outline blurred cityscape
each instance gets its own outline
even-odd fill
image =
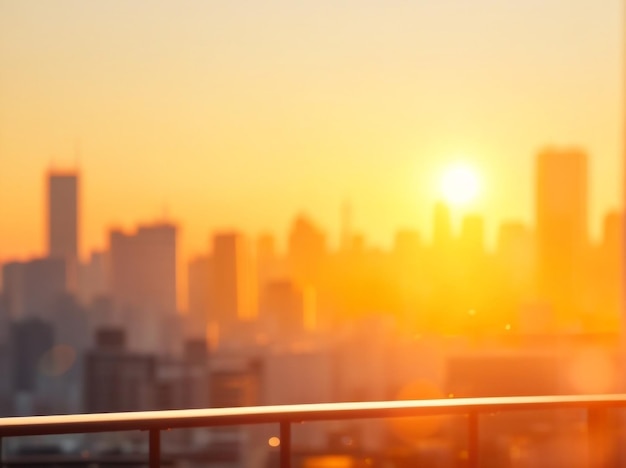
[[[168,220],[139,224],[132,230],[110,230],[107,248],[81,259],[81,173],[50,171],[46,176],[47,256],[3,263],[0,302],[0,411],[1,416],[107,412],[306,403],[435,398],[603,393],[616,392],[622,383],[619,347],[622,270],[622,213],[606,213],[600,242],[592,242],[588,233],[588,155],[581,149],[552,147],[535,154],[535,226],[512,222],[500,225],[494,248],[488,248],[481,214],[466,214],[457,229],[445,201],[432,208],[432,242],[416,230],[399,230],[389,251],[365,243],[363,234],[352,230],[350,206],[341,206],[342,234],[339,249],[330,249],[324,227],[306,215],[295,216],[287,234],[286,251],[280,251],[275,233],[253,237],[233,229],[208,233],[206,249],[187,261],[186,310],[179,310],[179,225]],[[294,435],[295,448],[323,455],[338,449],[394,458],[402,466],[464,466],[459,431],[452,418],[407,423],[337,422],[302,427]],[[484,430],[494,466],[532,466],[558,453],[559,463],[541,466],[580,466],[578,450],[563,450],[563,441],[580,436],[580,415],[552,412],[495,419]],[[277,428],[258,427],[223,430],[191,430],[172,433],[165,442],[170,451],[192,454],[212,446],[206,457],[224,457],[222,466],[271,466]],[[57,450],[136,451],[143,438],[110,435],[65,437]],[[44,441],[7,441],[8,450],[37,451]],[[301,466],[359,466],[316,461]],[[545,441],[539,448],[527,442],[538,437]],[[414,438],[424,442],[416,450]]]

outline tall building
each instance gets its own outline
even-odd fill
[[[467,215],[462,219],[461,230],[459,241],[461,260],[468,262],[479,260],[485,253],[485,234],[484,221],[482,217],[478,215]]]
[[[39,369],[42,358],[46,352],[50,351],[54,344],[54,334],[52,325],[45,321],[38,319],[26,319],[14,323],[11,332],[11,345],[13,388],[14,391],[34,391],[37,387],[39,375]]]
[[[126,340],[123,330],[114,328],[98,330],[95,348],[85,354],[85,369],[83,387],[84,411],[91,413],[130,411],[136,411],[154,409],[154,395],[156,384],[156,361],[154,356],[130,352],[126,348]]]
[[[177,230],[176,226],[169,224],[141,225],[134,234],[127,234],[120,231],[111,231],[110,236],[110,284],[113,300],[118,308],[130,308],[146,311],[152,314],[173,314],[176,310],[176,288]]]
[[[536,191],[535,206],[537,241],[538,290],[542,298],[550,304],[558,315],[571,315],[579,302],[578,294],[584,284],[586,250],[588,246],[588,221],[587,214],[588,178],[587,155],[582,151],[575,149],[548,149],[538,154],[536,168]]]
[[[598,253],[598,263],[592,279],[590,285],[596,293],[593,298],[597,310],[612,318],[618,319],[622,296],[623,272],[623,252],[622,235],[624,222],[622,213],[613,212],[606,215],[603,224],[602,238]]]
[[[256,317],[254,281],[253,275],[252,260],[246,239],[242,234],[232,232],[216,234],[213,239],[213,249],[212,253],[213,265],[213,286],[214,296],[210,313],[210,319],[216,321],[221,330],[227,330],[241,321],[246,321]]]
[[[317,227],[311,220],[304,216],[298,216],[294,221],[289,233],[287,254],[290,272],[293,280],[301,287],[305,287],[309,285],[313,285],[317,286],[321,278],[322,271],[327,255],[326,237],[322,230]]]
[[[66,283],[66,262],[59,258],[43,258],[24,262],[14,262],[3,265],[3,289],[6,299],[9,316],[14,320],[25,318],[41,318],[47,320],[51,319],[52,311],[57,301],[67,290]]]
[[[108,252],[92,251],[87,262],[80,264],[78,272],[78,289],[77,287],[78,296],[83,304],[88,304],[99,297],[109,294],[109,287],[108,282],[109,278],[108,267]]]
[[[79,210],[78,187],[78,177],[77,173],[55,172],[49,172],[48,177],[48,255],[52,257],[63,258],[69,261],[77,261],[79,249]]]
[[[11,320],[15,320],[19,318],[23,315],[24,305],[24,295],[23,276],[24,263],[20,262],[9,262],[2,265],[2,288],[5,299],[7,313]]]
[[[434,209],[433,224],[434,229],[433,234],[433,244],[435,251],[439,254],[446,252],[451,248],[453,241],[453,233],[450,209],[444,202],[437,202]]]
[[[210,256],[198,256],[190,261],[188,265],[187,299],[189,330],[188,335],[197,338],[205,338],[209,319],[210,302],[213,295],[212,292],[213,279],[212,274],[212,262]]]
[[[507,284],[508,297],[513,296],[512,288],[516,293],[516,297],[521,294],[526,296],[525,300],[529,298],[532,287],[532,279],[535,273],[535,249],[533,233],[524,224],[513,222],[505,222],[499,228],[496,246],[496,260],[499,279]]]
[[[110,247],[109,286],[115,314],[127,323],[129,330],[129,345],[145,351],[156,351],[161,348],[171,322],[177,311],[176,293],[177,289],[177,227],[171,224],[141,225],[135,233],[129,234],[119,231],[111,231],[110,236]]]
[[[297,339],[301,335],[305,328],[305,300],[304,293],[289,280],[278,280],[269,282],[265,285],[260,314],[272,335],[278,339],[287,341]]]
[[[11,323],[11,319],[9,314],[8,303],[6,296],[0,292],[0,350],[5,344],[6,346],[9,336],[9,328]],[[1,387],[0,392],[1,394]]]
[[[261,292],[268,282],[280,277],[284,277],[286,273],[282,260],[277,253],[275,239],[271,234],[263,234],[257,238],[256,247],[256,259],[258,288]]]

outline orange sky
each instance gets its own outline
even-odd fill
[[[597,233],[602,213],[618,205],[620,176],[621,13],[620,0],[537,0],[339,1],[292,2],[285,0],[227,2],[143,0],[69,1],[0,0],[0,260],[42,253],[44,244],[44,174],[50,165],[73,166],[78,145],[83,179],[83,251],[105,245],[107,228],[113,224],[128,226],[160,218],[165,208],[181,225],[185,253],[206,250],[210,230],[235,226],[252,233],[269,230],[283,238],[292,216],[304,210],[326,227],[334,242],[338,238],[340,206],[349,199],[353,207],[355,228],[364,230],[374,243],[389,244],[397,227],[417,227],[427,236],[439,172],[452,161],[463,159],[479,168],[486,185],[479,209],[486,215],[491,233],[501,220],[514,218],[532,222],[532,167],[534,154],[546,144],[575,144],[587,149],[591,157],[591,217],[593,233]]]

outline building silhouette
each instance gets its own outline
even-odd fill
[[[23,316],[24,303],[23,276],[24,263],[15,261],[6,263],[2,267],[2,288],[7,317],[13,321]]]
[[[433,216],[433,246],[437,254],[450,253],[447,251],[452,247],[454,234],[453,233],[450,209],[445,203],[440,201],[435,204]]]
[[[64,259],[66,263],[68,284],[72,289],[76,288],[79,251],[79,179],[78,174],[71,172],[48,172],[47,213],[47,252],[49,257]]]
[[[85,354],[85,368],[83,390],[84,411],[92,413],[145,410],[154,408],[154,392],[156,381],[156,361],[153,355],[130,352],[126,346],[126,338],[123,330],[114,328],[107,328],[97,331],[95,348]]]
[[[164,340],[168,332],[173,333],[169,328],[177,311],[177,228],[174,224],[163,223],[159,224],[140,226],[135,233],[128,234],[118,230],[110,232],[110,286],[115,312],[120,319],[126,322],[129,329],[129,345],[147,351],[162,349]]]
[[[32,392],[37,389],[38,379],[40,376],[40,365],[43,355],[50,350],[54,344],[54,336],[53,327],[48,322],[35,318],[30,318],[15,322],[12,327],[11,347],[13,388],[14,392]]]
[[[496,242],[495,259],[497,276],[496,280],[503,295],[514,307],[530,299],[533,294],[533,286],[535,275],[535,246],[533,234],[529,228],[520,222],[505,222],[499,227]]]
[[[304,293],[289,280],[275,280],[267,283],[263,290],[260,314],[263,320],[271,334],[283,340],[287,340],[296,338],[304,331],[305,325],[305,302]]]
[[[588,178],[587,155],[578,149],[559,149],[551,148],[545,150],[538,155],[536,162],[536,186],[535,209],[537,237],[537,270],[538,291],[542,299],[548,302],[555,312],[557,317],[568,322],[576,319],[572,316],[581,304],[581,298],[579,294],[583,289],[586,270],[586,259],[588,244],[588,234],[587,230],[588,218],[587,200],[588,194]]]
[[[213,298],[211,302],[210,320],[218,325],[220,332],[230,333],[242,322],[248,321],[256,317],[254,274],[252,259],[247,240],[242,234],[235,232],[223,232],[214,235],[212,253],[213,273],[212,271],[213,284],[211,288],[213,292]]]
[[[23,262],[13,262],[3,265],[3,281],[2,288],[6,297],[8,313],[13,320],[24,318],[39,318],[50,321],[53,307],[58,299],[67,291],[66,268],[67,264],[63,258],[41,258]]]
[[[304,287],[311,285],[317,286],[321,278],[321,275],[328,252],[326,242],[326,237],[323,231],[316,226],[311,220],[306,217],[301,215],[296,218],[291,227],[288,238],[287,256],[290,273],[297,285]]]
[[[277,251],[275,239],[271,234],[266,233],[259,236],[256,240],[255,259],[256,263],[258,290],[263,292],[263,289],[268,282],[278,279],[287,275],[284,264]]]
[[[193,258],[188,264],[187,299],[187,305],[189,328],[187,335],[199,338],[205,338],[209,319],[210,302],[213,295],[213,279],[212,275],[213,267],[211,258],[207,254]]]

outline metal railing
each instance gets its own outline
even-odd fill
[[[2,449],[2,439],[9,437],[106,432],[136,430],[149,431],[149,468],[161,467],[161,431],[180,428],[203,428],[277,423],[280,429],[280,468],[291,468],[291,430],[293,424],[302,422],[359,419],[368,419],[446,415],[467,415],[468,433],[468,467],[475,468],[480,467],[479,446],[479,416],[486,414],[523,410],[586,409],[590,460],[590,467],[614,466],[617,445],[615,420],[615,409],[626,406],[626,394],[611,395],[510,397],[470,398],[352,403],[315,404],[190,410],[177,410],[137,412],[0,418],[0,466],[3,466]]]

